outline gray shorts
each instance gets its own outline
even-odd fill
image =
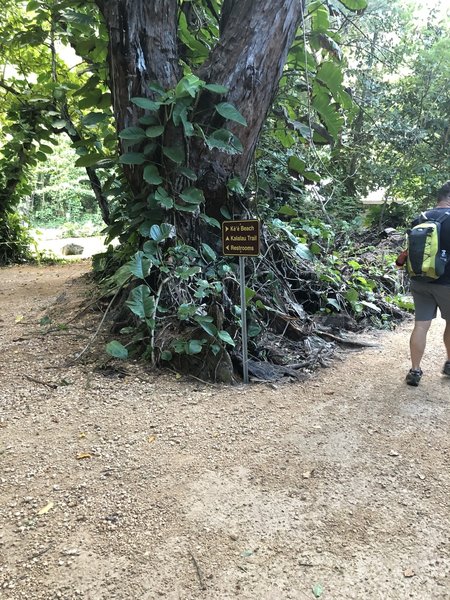
[[[446,320],[450,320],[450,285],[443,285],[415,280],[411,280],[411,292],[413,297],[415,309],[415,320],[420,321],[426,321],[434,319],[437,313],[437,308],[439,308],[442,318]]]

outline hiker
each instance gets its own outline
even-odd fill
[[[406,377],[406,384],[413,386],[418,386],[423,373],[420,365],[425,350],[427,334],[432,321],[436,316],[438,307],[442,317],[447,322],[443,338],[447,354],[447,358],[442,371],[445,375],[450,377],[450,263],[447,259],[450,255],[450,179],[439,190],[437,194],[437,204],[435,208],[425,211],[424,216],[419,216],[413,221],[412,227],[426,221],[440,221],[439,229],[440,253],[445,262],[445,269],[442,275],[433,280],[429,281],[413,276],[411,278],[411,292],[413,297],[415,310],[415,323],[410,339],[410,346],[411,368]]]

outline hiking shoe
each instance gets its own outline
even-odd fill
[[[446,361],[443,367],[442,373],[445,375],[450,377],[450,361]]]
[[[418,386],[423,373],[421,369],[416,370],[412,369],[410,369],[410,370],[406,376],[406,383],[409,385],[414,386]],[[449,363],[449,376],[450,374],[450,361]]]

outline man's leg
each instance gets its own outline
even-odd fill
[[[446,327],[445,327],[443,339],[447,354],[447,361],[450,361],[450,320],[446,320]]]
[[[422,321],[416,321],[410,338],[410,351],[412,367],[413,370],[420,370],[421,361],[425,350],[427,334],[431,324],[432,320]],[[450,351],[450,326],[449,324],[447,333],[449,342],[448,351]]]

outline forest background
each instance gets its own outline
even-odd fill
[[[238,106],[229,101],[226,85],[199,77],[234,11],[233,2],[193,0],[175,3],[179,77],[172,89],[154,80],[146,97],[127,99],[140,112],[138,121],[121,128],[113,104],[112,67],[108,50],[112,38],[104,3],[30,0],[29,4],[7,0],[0,30],[1,91],[0,124],[0,265],[31,259],[29,223],[35,227],[65,226],[68,232],[101,230],[108,241],[119,238],[121,245],[94,259],[94,269],[115,302],[116,339],[107,348],[115,358],[142,353],[155,363],[185,360],[211,363],[210,375],[232,370],[232,361],[239,361],[240,306],[237,297],[237,264],[221,256],[215,232],[223,219],[257,216],[264,223],[263,258],[249,265],[247,296],[252,356],[277,362],[267,332],[302,344],[311,328],[311,316],[345,315],[355,328],[370,325],[387,328],[409,306],[402,280],[392,265],[397,247],[380,244],[380,232],[389,226],[403,230],[414,213],[433,202],[435,191],[449,176],[449,102],[450,49],[448,4],[440,2],[426,9],[414,1],[307,1],[289,47],[280,79],[251,152],[240,143],[252,128]],[[192,166],[199,144],[236,162],[235,156],[245,154],[246,169],[228,169],[220,202],[208,208],[210,189]],[[360,200],[382,189],[384,202],[368,209]],[[188,152],[166,142],[181,129]],[[214,115],[206,126],[199,119],[207,97]],[[241,3],[255,16],[261,1]],[[181,176],[189,185],[177,190]],[[146,197],[138,197],[143,182]],[[263,14],[266,23],[275,15]]]

